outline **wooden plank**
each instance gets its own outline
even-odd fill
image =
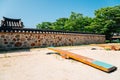
[[[52,48],[47,48],[49,49],[59,53],[62,57],[67,59],[68,58],[72,58],[73,59],[81,62],[88,65],[98,69],[109,73],[110,72],[112,72],[116,70],[118,68],[114,66],[113,65],[102,62],[94,59],[83,56],[76,54],[75,54],[71,52],[69,52],[65,50],[58,49]]]

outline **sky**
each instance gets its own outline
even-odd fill
[[[69,17],[71,12],[74,12],[83,14],[85,16],[94,17],[94,11],[101,8],[105,7],[112,6],[120,5],[120,0],[0,0],[0,20],[2,20],[2,17],[5,16],[5,17],[19,19],[20,17],[23,22],[25,26],[25,28],[36,28],[36,26],[38,23],[47,22],[52,22],[56,21],[56,19],[64,17]]]

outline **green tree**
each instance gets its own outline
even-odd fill
[[[49,27],[53,24],[50,22],[43,22],[40,24],[35,25],[37,26],[37,29],[41,29],[45,30],[46,29],[51,29],[51,27]]]
[[[65,29],[65,30],[70,31],[74,31],[85,32],[85,26],[91,25],[90,24],[92,20],[92,18],[86,17],[85,17],[81,14],[79,13],[71,12],[71,14],[68,20],[67,22],[66,20]]]
[[[56,30],[64,30],[64,28],[65,24],[68,19],[69,18],[60,18],[56,20],[57,21],[53,23],[51,27],[51,29]]]
[[[120,5],[112,7],[110,7],[102,8],[95,11],[95,16],[96,17],[92,18],[85,16],[83,16],[83,15],[79,13],[71,12],[70,16],[67,18],[60,18],[58,19],[54,22],[53,23],[49,22],[44,22],[40,24],[37,25],[37,28],[40,29],[47,29],[58,30],[73,31],[85,32],[98,33],[106,35],[106,39],[111,40],[112,36],[116,33],[119,34],[120,32]]]
[[[111,40],[112,36],[116,33],[119,33],[120,29],[120,6],[115,6],[113,7],[108,7],[99,9],[95,11],[95,16],[94,21],[90,24],[91,25],[86,27],[86,28],[88,31],[92,31],[96,33],[106,34],[104,35],[106,35],[106,39]]]

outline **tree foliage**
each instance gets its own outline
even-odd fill
[[[116,33],[120,33],[120,6],[116,6],[112,7],[108,7],[99,9],[95,11],[95,16],[94,21],[90,24],[91,25],[86,28],[90,31],[92,31],[96,33],[100,33],[106,35],[106,39],[109,39],[110,40],[112,36]]]
[[[49,22],[42,22],[41,24],[37,24],[37,29],[49,29],[56,30],[71,31],[87,32],[97,33],[106,35],[106,39],[109,39],[110,40],[112,36],[116,33],[118,33],[119,35],[120,31],[120,5],[117,6],[109,7],[102,8],[95,11],[95,17],[93,18],[85,16],[84,17],[81,13],[71,12],[70,16],[67,18],[60,18],[58,19],[54,22],[53,23]]]
[[[48,29],[52,29],[51,28],[50,26],[53,24],[50,22],[43,22],[40,24],[35,25],[37,26],[37,29],[46,29],[44,30]]]
[[[60,18],[56,20],[56,21],[52,23],[48,22],[42,22],[41,24],[37,24],[37,29],[49,29],[56,30],[71,31],[76,31],[85,32],[85,28],[84,30],[85,26],[91,25],[90,24],[92,20],[92,18],[87,17],[83,17],[83,15],[79,13],[71,12],[71,16],[70,14],[69,18]]]

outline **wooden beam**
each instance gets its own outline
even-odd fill
[[[109,73],[110,72],[114,71],[118,68],[114,66],[113,65],[102,62],[94,59],[83,56],[76,54],[75,54],[71,52],[65,51],[67,50],[63,50],[52,48],[47,48],[49,49],[59,53],[62,57],[67,59],[68,58],[72,58],[73,59],[81,62],[88,65],[98,69]]]

